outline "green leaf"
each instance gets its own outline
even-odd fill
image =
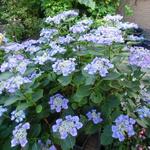
[[[111,72],[113,73],[108,73],[108,75],[102,80],[116,80],[120,78],[121,74],[117,72]]]
[[[84,97],[89,95],[90,94],[90,90],[91,86],[80,86],[77,90],[76,95],[79,97]]]
[[[14,73],[8,72],[3,72],[5,73],[0,73],[0,81],[9,79],[13,74]]]
[[[17,106],[17,110],[24,110],[29,107],[33,105],[32,104],[26,103],[22,103]]]
[[[73,148],[75,144],[75,138],[71,136],[68,136],[65,140],[61,140],[60,142],[62,150],[68,150],[73,149]]]
[[[95,125],[91,122],[90,122],[85,126],[84,130],[85,128],[85,133],[88,134],[92,134],[96,133],[99,129],[100,126],[99,125]]]
[[[10,96],[12,97],[7,97],[5,100],[4,105],[7,106],[11,105],[19,100],[23,100],[16,96]]]
[[[36,124],[32,124],[31,128],[31,132],[30,132],[32,137],[34,137],[34,138],[38,136],[40,134],[41,130],[41,124],[38,122],[34,123]]]
[[[59,83],[63,86],[66,86],[71,83],[72,77],[73,76],[60,76],[58,79]]]
[[[92,0],[79,0],[77,1],[81,4],[84,4],[86,6],[92,8],[90,9],[95,9],[96,3]]]
[[[102,134],[101,133],[100,141],[102,145],[107,145],[112,144],[113,141],[112,134],[111,126],[105,126],[105,127]]]
[[[90,98],[92,102],[96,104],[100,104],[101,103],[103,99],[101,93],[97,93],[93,92],[92,94],[91,92]]]
[[[34,143],[33,147],[32,145],[32,150],[41,150],[40,146],[36,143]]]
[[[43,89],[39,89],[33,93],[32,96],[32,100],[35,102],[42,98],[43,96]]]

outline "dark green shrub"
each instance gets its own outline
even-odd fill
[[[4,10],[2,11],[0,16],[1,18],[1,20],[5,21],[6,25],[5,29],[8,35],[14,40],[22,40],[28,38],[34,38],[36,37],[41,25],[40,22],[42,16],[42,12],[40,9],[40,1],[34,0],[2,0],[1,2],[3,7],[0,9]]]

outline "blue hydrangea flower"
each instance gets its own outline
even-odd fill
[[[69,29],[71,32],[76,33],[81,33],[86,31],[91,28],[90,27],[93,23],[93,21],[92,20],[84,19],[86,20],[82,20],[78,22]]]
[[[146,88],[142,88],[144,89],[141,89],[140,93],[141,95],[141,99],[148,104],[150,104],[150,93],[149,92]]]
[[[38,55],[34,58],[33,59],[35,64],[45,65],[44,64],[45,62],[50,61],[55,61],[55,58],[51,57],[51,54],[50,56],[49,52],[46,51],[44,52],[39,55]]]
[[[124,39],[122,35],[122,31],[118,29],[115,27],[106,27],[102,26],[98,28],[94,30],[93,30],[89,33],[82,35],[79,37],[78,41],[84,41],[91,42],[102,45],[110,45],[114,43],[114,42],[117,43],[123,43],[124,41]]]
[[[11,114],[11,120],[15,120],[15,122],[19,123],[23,121],[25,118],[25,114],[23,110],[19,110],[18,112],[18,110],[14,110]]]
[[[30,53],[31,54],[38,52],[40,49],[40,47],[39,46],[31,45],[32,46],[28,46],[25,50],[25,51]]]
[[[118,139],[120,140],[118,141],[123,141],[125,140],[125,136],[128,135],[130,137],[134,135],[135,135],[134,127],[132,126],[137,122],[133,119],[128,117],[130,116],[126,115],[120,115],[120,116],[116,118],[115,123],[115,125],[112,125],[112,133],[113,131],[112,137]]]
[[[150,52],[149,50],[142,47],[134,47],[130,48],[130,50],[129,62],[131,65],[135,65],[142,68],[146,69],[150,68]]]
[[[13,42],[15,43],[11,43],[4,45],[6,46],[1,46],[1,50],[2,49],[7,53],[12,52],[16,52],[24,49],[24,46],[21,44],[17,43]]]
[[[51,111],[52,110],[56,110],[56,112],[59,112],[63,109],[68,109],[68,104],[69,100],[65,98],[65,97],[60,94],[56,94],[56,95],[50,97],[50,101],[49,102]]]
[[[56,122],[56,124],[52,126],[53,133],[54,132],[58,132],[60,134],[60,138],[62,139],[66,139],[68,135],[77,136],[77,129],[78,131],[81,127],[82,129],[83,124],[80,122],[79,121],[79,117],[77,116],[73,116],[69,115],[65,117],[65,120],[61,119],[57,119]]]
[[[27,59],[25,59],[23,55],[19,54],[15,55],[10,55],[4,63],[2,63],[2,65],[0,67],[0,71],[3,72],[7,71],[7,70],[11,72],[16,71],[20,73],[20,74],[24,74],[27,68],[27,67],[31,62]]]
[[[27,136],[27,130],[30,129],[30,124],[28,123],[23,123],[25,124],[20,123],[22,124],[17,125],[13,131],[13,137],[11,141],[11,147],[13,147],[20,144],[21,146],[22,147],[26,147],[24,146],[28,143]]]
[[[57,25],[58,24],[59,24],[69,18],[78,16],[78,12],[74,10],[68,10],[70,11],[65,11],[53,17],[50,17],[46,18],[45,22],[48,23],[52,23]]]
[[[114,65],[110,63],[110,61],[108,59],[96,57],[92,62],[85,66],[84,70],[87,72],[89,72],[87,73],[92,75],[96,74],[98,72],[100,76],[104,77],[108,74],[108,70],[114,67]]]
[[[123,18],[124,17],[118,14],[116,15],[111,15],[109,14],[107,15],[103,18],[105,21],[116,23],[116,22],[120,22]]]
[[[6,108],[2,106],[0,106],[0,118],[2,116],[4,112],[7,112],[7,108]]]
[[[60,36],[57,41],[58,43],[64,45],[69,44],[74,41],[76,40],[72,37],[73,36],[67,35],[65,36]]]
[[[63,54],[67,51],[64,47],[62,47],[57,44],[55,43],[57,42],[51,42],[49,45],[51,48],[49,51],[50,56],[53,56],[58,53]]]
[[[16,90],[20,89],[20,86],[26,83],[30,83],[32,81],[26,77],[23,77],[19,75],[15,76],[14,76],[5,81],[4,81],[3,85],[4,83],[4,89],[2,90],[6,89],[6,91],[10,93],[14,93]]]
[[[141,107],[136,110],[136,111],[141,119],[148,118],[150,118],[150,109],[148,107],[144,106]]]
[[[144,40],[144,37],[143,36],[139,36],[129,35],[127,38],[128,40],[133,41],[139,41]]]
[[[59,75],[62,74],[64,76],[68,76],[70,74],[75,71],[75,66],[76,66],[75,62],[75,58],[69,58],[68,60],[60,59],[62,60],[57,60],[52,66],[54,72]]]
[[[120,29],[124,30],[131,29],[138,29],[139,28],[137,24],[133,23],[125,22],[118,22],[116,25],[117,28]]]
[[[32,47],[30,46],[37,45],[38,44],[38,40],[29,39],[31,40],[27,40],[23,42],[22,41],[22,45],[24,46],[24,48]]]
[[[92,110],[85,115],[88,117],[88,120],[92,120],[94,124],[97,124],[102,122],[103,120],[101,117],[101,113],[100,112],[96,112],[96,110],[94,109]]]

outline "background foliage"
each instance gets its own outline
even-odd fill
[[[109,13],[114,14],[115,13],[118,6],[119,6],[119,1],[121,0],[68,0],[17,0],[2,0],[0,3],[0,22],[2,22],[6,24],[5,29],[6,32],[11,38],[12,39],[16,41],[21,41],[30,38],[36,38],[42,25],[40,21],[47,16],[53,16],[57,13],[67,10],[72,9],[79,9],[82,15],[85,14],[89,15],[95,18],[96,17],[101,17]]]

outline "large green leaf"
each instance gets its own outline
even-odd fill
[[[68,85],[71,81],[72,80],[72,76],[60,76],[58,79],[59,83],[63,86],[64,86]]]
[[[96,3],[92,0],[78,0],[79,3],[91,8],[91,9],[95,9]]]
[[[65,140],[61,140],[60,142],[62,150],[69,150],[73,149],[73,148],[75,144],[75,138],[71,136],[68,136]]]
[[[112,144],[113,141],[112,134],[111,126],[105,126],[105,127],[102,134],[101,133],[100,141],[102,145],[107,145]]]
[[[17,96],[9,96],[11,97],[6,97],[4,104],[6,106],[8,106],[18,101],[19,100],[23,100]]]
[[[13,74],[14,73],[8,72],[3,72],[5,73],[0,73],[0,81],[9,79]]]
[[[33,92],[32,98],[35,103],[37,101],[43,97],[43,89],[38,89],[34,94]]]

